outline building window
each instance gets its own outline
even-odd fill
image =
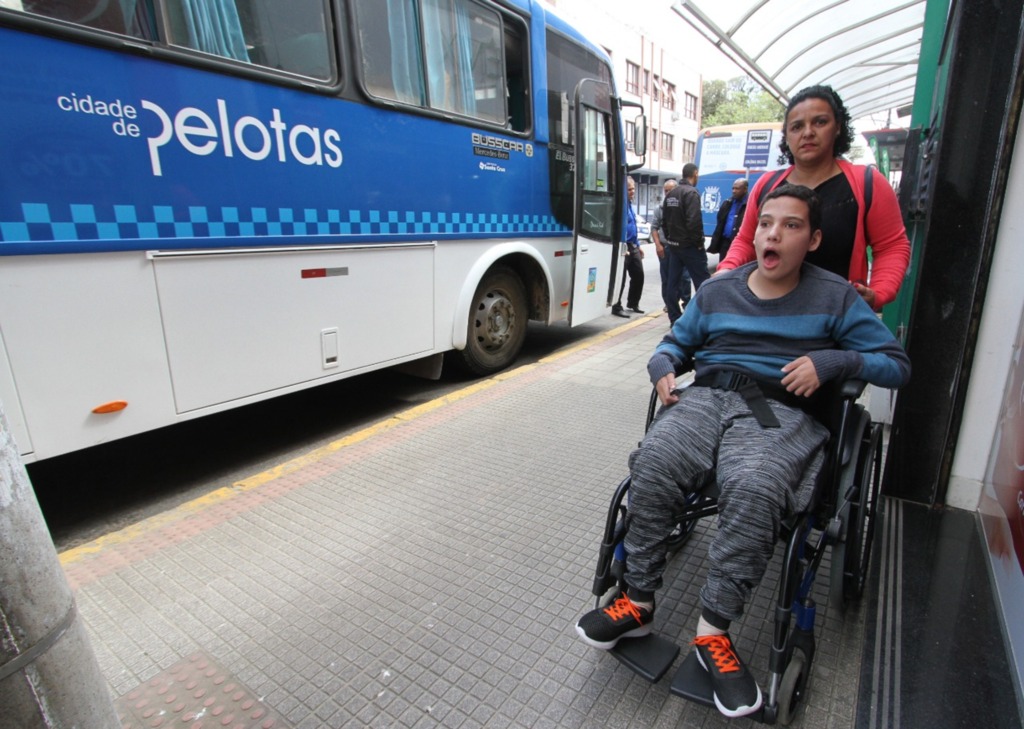
[[[676,107],[675,95],[676,95],[676,86],[670,82],[664,81],[663,107],[671,111],[674,111]]]
[[[670,160],[673,159],[673,154],[674,138],[672,134],[662,133],[661,140],[661,158]]]
[[[683,163],[695,161],[696,147],[696,142],[688,140],[682,140],[682,159]]]
[[[654,75],[653,80],[651,91],[652,98],[653,102],[657,103],[660,99],[661,79],[656,75]]]
[[[650,94],[651,82],[651,74],[649,70],[645,69],[643,71],[643,94]]]
[[[631,121],[627,121],[625,125],[625,138],[627,150],[632,151],[634,147],[634,142],[636,134],[636,127],[635,123]]]
[[[696,120],[697,118],[697,97],[688,93],[684,93],[684,115],[688,118]]]
[[[658,147],[659,133],[657,129],[651,127],[649,136],[650,142],[650,152],[658,152]]]
[[[638,96],[640,95],[639,78],[639,66],[627,60],[626,65],[626,91]]]

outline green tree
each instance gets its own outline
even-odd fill
[[[706,126],[704,120],[716,115],[720,107],[728,101],[728,90],[726,81],[717,79],[715,80],[707,80],[702,83],[702,110],[701,127]]]
[[[727,81],[717,80],[709,80],[702,83],[703,97],[701,127],[731,124],[782,121],[785,108],[768,93],[759,87],[753,80],[746,76],[740,76]]]

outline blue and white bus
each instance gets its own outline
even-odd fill
[[[607,55],[535,0],[0,0],[0,357],[0,400],[25,461],[33,461],[380,368],[401,365],[436,374],[446,351],[477,375],[495,372],[511,363],[522,345],[527,320],[578,325],[605,313],[612,300],[622,222],[626,165],[621,112]]]
[[[747,178],[751,185],[764,173],[788,166],[788,162],[780,158],[779,144],[782,137],[782,122],[767,122],[714,126],[703,129],[699,134],[695,161],[699,170],[697,189],[701,195],[702,215],[705,237],[713,235],[717,222],[717,213],[722,203],[732,195],[732,183],[739,178]]]

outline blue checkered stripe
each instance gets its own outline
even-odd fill
[[[257,207],[252,208],[195,206],[186,208],[167,206],[139,207],[132,205],[97,206],[92,204],[52,205],[44,203],[22,203],[22,220],[0,221],[0,242],[65,241],[200,238],[233,238],[267,236],[479,234],[483,235],[556,233],[568,230],[551,216],[502,213],[433,212],[279,208]]]

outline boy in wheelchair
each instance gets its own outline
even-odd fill
[[[649,634],[666,561],[666,543],[677,523],[673,518],[689,494],[718,485],[719,528],[710,547],[708,576],[700,592],[702,610],[693,644],[701,667],[708,672],[718,709],[728,717],[755,713],[762,705],[761,690],[737,654],[728,633],[731,621],[740,618],[752,589],[762,581],[784,518],[806,507],[823,461],[828,429],[809,414],[822,383],[857,378],[889,389],[903,385],[909,379],[910,363],[901,346],[848,282],[803,261],[807,253],[821,245],[821,209],[816,195],[807,187],[784,185],[768,194],[760,207],[755,242],[757,261],[705,281],[686,311],[656,349],[647,366],[663,408],[640,445],[630,456],[630,523],[625,537],[627,590],[610,605],[585,614],[576,625],[577,634],[589,645],[609,651],[622,638]],[[693,386],[677,392],[676,377],[692,365],[696,371]]]

